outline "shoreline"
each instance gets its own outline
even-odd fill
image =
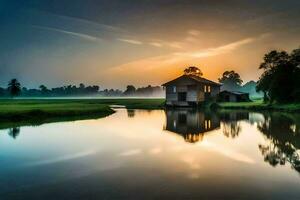
[[[115,112],[113,105],[121,106],[127,109],[143,109],[147,110],[158,109],[165,109],[164,99],[54,99],[0,99],[0,129],[30,125],[40,125],[46,123],[92,119],[97,119],[109,116]],[[213,111],[215,109],[219,110],[252,111],[259,112],[272,111],[286,113],[300,113],[300,104],[275,104],[271,105],[262,103],[262,101],[254,101],[252,102],[247,102],[233,103],[229,102],[225,103],[213,103],[209,105],[206,105],[206,108],[210,107]]]
[[[211,106],[216,109],[233,110],[239,110],[258,111],[274,111],[281,112],[296,113],[300,113],[300,103],[280,104],[268,104],[264,103],[261,101],[255,101],[251,102],[236,102],[216,103]]]
[[[49,99],[0,99],[0,129],[28,125],[40,125],[45,123],[80,120],[87,119],[96,119],[106,117],[116,112],[109,105],[121,105],[128,109],[163,109],[164,99],[55,99],[57,100]]]

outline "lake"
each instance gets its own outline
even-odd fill
[[[18,127],[0,130],[0,199],[153,199],[300,199],[300,137],[299,114],[237,112],[230,111],[218,112],[199,111],[191,109],[148,110],[127,110],[121,107],[116,113],[103,119],[53,123],[36,126]]]

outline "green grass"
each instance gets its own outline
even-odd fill
[[[300,112],[300,103],[288,104],[269,104],[265,103],[261,100],[255,100],[257,101],[247,102],[230,102],[218,103],[220,109],[239,109],[258,110],[272,110],[276,111],[293,112]]]
[[[88,119],[99,118],[107,116],[115,112],[110,107],[110,105],[121,105],[131,109],[158,109],[163,107],[164,101],[163,99],[0,99],[0,128],[13,127],[23,125],[38,125],[44,123],[63,121],[70,121],[82,119]]]

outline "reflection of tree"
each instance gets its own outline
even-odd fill
[[[238,137],[239,134],[241,130],[241,126],[239,122],[233,121],[235,122],[222,122],[223,130],[223,134],[227,137],[234,138]]]
[[[135,115],[135,110],[131,109],[127,109],[127,114],[129,118],[133,118]]]
[[[219,114],[221,121],[223,133],[226,137],[233,138],[234,138],[238,137],[240,132],[241,132],[241,126],[240,122],[243,120],[249,120],[249,113],[247,112],[221,112],[217,113]]]
[[[20,128],[18,127],[13,127],[15,128],[10,128],[8,132],[8,136],[9,134],[12,138],[16,139],[17,137],[20,133]]]
[[[292,168],[296,170],[300,173],[300,157],[299,152],[297,152],[300,148],[300,141],[299,124],[297,125],[294,119],[298,119],[292,117],[276,113],[269,115],[265,115],[265,121],[258,123],[258,128],[266,137],[269,141],[269,144],[265,145],[259,145],[259,149],[264,157],[264,160],[273,166],[281,165],[285,165],[287,162],[291,164]]]

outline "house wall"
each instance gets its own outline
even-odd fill
[[[169,105],[187,106],[189,101],[190,102],[201,102],[205,101],[205,95],[204,88],[205,84],[200,83],[188,78],[186,79],[181,79],[175,82],[171,85],[166,86],[166,104]],[[210,96],[213,97],[217,97],[220,91],[220,87],[213,85],[209,85],[211,89]],[[180,92],[186,92],[186,102],[179,102],[178,99],[178,93]],[[174,92],[174,87],[176,87],[176,92]]]
[[[229,101],[232,102],[236,102],[237,100],[237,99],[236,95],[230,95],[229,97]]]
[[[213,97],[217,97],[220,92],[220,87],[218,86],[211,86],[211,96]]]
[[[204,85],[200,84],[198,84],[197,87],[197,101],[200,102],[201,102],[205,100],[204,89]]]
[[[197,85],[194,84],[194,85],[187,86],[187,101],[190,102],[197,102],[198,100],[198,94],[197,89],[198,89]]]
[[[167,86],[166,89],[166,104],[168,105],[172,105],[173,100],[174,101],[178,101],[177,89],[175,93],[173,91],[173,86]]]

